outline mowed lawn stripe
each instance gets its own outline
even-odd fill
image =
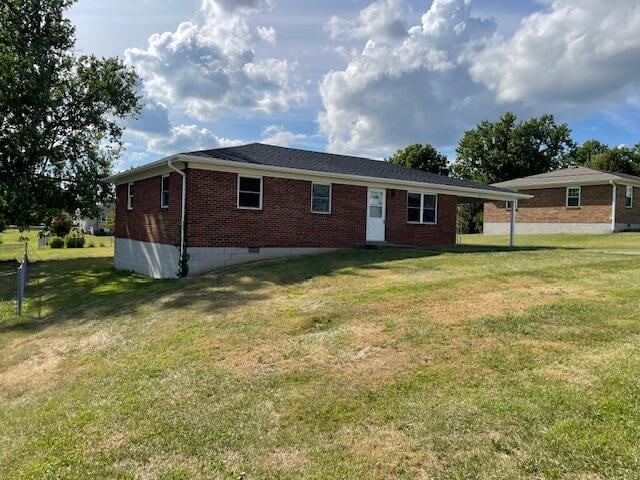
[[[7,319],[0,325],[2,340],[0,435],[0,473],[3,478],[42,478],[47,476],[109,478],[522,478],[636,477],[638,472],[638,396],[640,259],[567,250],[498,251],[459,251],[355,251],[237,268],[182,282],[157,282],[114,271],[105,263],[92,267],[72,260],[46,266],[52,282],[60,287],[45,294],[49,316],[26,327],[17,319]]]

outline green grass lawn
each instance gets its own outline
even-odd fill
[[[607,254],[591,250],[609,247],[588,239],[588,250],[535,248],[512,250],[477,246],[438,250],[360,250],[239,267],[183,281],[155,281],[111,269],[111,257],[45,259],[32,265],[39,282],[30,292],[40,298],[42,315],[18,319],[6,312],[0,322],[0,479],[83,478],[224,478],[320,479],[437,478],[553,478],[585,479],[640,478],[640,256],[630,255],[640,235],[629,235]],[[75,255],[93,254],[86,248]]]
[[[31,257],[35,260],[47,260],[77,258],[79,255],[85,258],[90,257],[104,257],[113,255],[114,241],[112,237],[85,235],[87,247],[80,253],[72,249],[52,249],[48,247],[38,248],[38,230],[32,230],[28,232],[22,233],[14,229],[10,229],[4,232],[0,232],[0,262],[11,260],[19,260],[23,258],[24,250],[24,237],[28,240],[28,250]]]
[[[640,234],[634,232],[630,233],[623,232],[612,234],[590,234],[586,235],[574,234],[536,235],[516,235],[516,246],[550,247],[592,249],[623,250],[636,250],[640,251]],[[476,234],[472,235],[461,235],[461,243],[472,245],[498,245],[505,246],[509,244],[509,238],[507,235],[491,236],[485,236],[481,234]]]

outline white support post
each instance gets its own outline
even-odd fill
[[[614,183],[612,183],[612,203],[611,226],[611,232],[615,234],[616,228],[616,219],[617,197],[617,185]]]
[[[511,210],[510,233],[510,247],[514,247],[515,245],[515,239],[516,231],[515,233],[516,220],[516,216],[517,202],[512,200],[511,205]]]

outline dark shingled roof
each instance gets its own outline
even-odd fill
[[[221,159],[246,164],[255,164],[267,166],[281,167],[320,172],[361,176],[404,181],[421,182],[458,187],[480,189],[489,191],[513,193],[513,191],[502,188],[467,181],[408,168],[382,161],[365,158],[309,151],[275,146],[257,143],[247,145],[183,153],[186,155]]]

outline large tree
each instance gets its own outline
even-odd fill
[[[3,0],[0,4],[0,207],[6,216],[23,228],[52,217],[61,211],[74,212],[78,209],[85,215],[96,215],[99,203],[109,201],[110,189],[99,180],[109,174],[113,161],[122,153],[122,119],[136,114],[140,107],[136,89],[137,76],[119,59],[74,55],[75,29],[64,13],[76,0]]]
[[[555,169],[560,163],[561,159],[574,149],[575,145],[571,138],[571,131],[567,124],[558,124],[552,115],[545,115],[525,121],[519,121],[514,113],[506,113],[497,122],[483,121],[473,129],[465,132],[456,150],[457,158],[452,168],[452,172],[454,176],[484,183],[493,183],[545,172]]]
[[[624,146],[613,148],[592,157],[584,166],[605,171],[623,173],[634,175],[640,175],[640,144],[633,148]]]
[[[427,144],[413,144],[399,150],[386,161],[406,167],[443,175],[449,175],[449,168],[447,158],[431,145]]]
[[[568,166],[577,165],[586,166],[596,157],[609,151],[609,146],[596,139],[590,139],[578,146],[567,156],[563,162],[563,166]]]
[[[519,122],[514,113],[506,113],[497,122],[483,121],[473,129],[465,132],[456,150],[458,156],[451,169],[453,176],[488,184],[550,171],[561,165],[561,161],[576,149],[567,124],[557,124],[552,114]],[[458,213],[458,230],[464,233],[477,233],[482,225],[482,203],[470,203],[460,205]]]

